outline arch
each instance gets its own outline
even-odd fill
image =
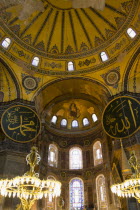
[[[82,150],[78,147],[72,147],[69,152],[69,169],[82,169],[83,167],[83,163]]]
[[[48,158],[48,164],[53,167],[57,167],[58,163],[58,147],[57,149],[56,145],[52,144],[49,145]]]
[[[127,69],[125,73],[123,86],[124,88],[124,92],[127,92],[127,84],[129,76],[129,74],[132,68],[135,61],[139,55],[140,53],[140,47],[139,47],[133,56],[128,64],[128,65]]]
[[[98,210],[108,210],[107,196],[106,189],[106,185],[105,178],[103,174],[101,174],[97,176],[96,179],[96,186],[97,198]]]
[[[103,163],[102,148],[101,142],[100,141],[96,141],[93,146],[93,150],[94,162],[94,166],[96,166]]]
[[[71,179],[69,183],[69,200],[70,198],[69,207],[70,205],[69,210],[78,209],[83,209],[84,205],[84,184],[82,179],[76,177],[72,179]]]
[[[70,77],[72,78],[66,77],[68,78],[63,78],[63,80],[61,79],[55,79],[52,81],[46,84],[39,89],[38,90],[34,95],[32,99],[33,102],[37,96],[44,90],[47,88],[48,88],[54,84],[61,83],[59,82],[66,81],[75,80],[75,81],[79,80],[83,80],[84,83],[84,81],[91,82],[92,84],[96,83],[94,84],[101,86],[99,87],[104,88],[104,90],[108,93],[108,97],[111,97],[112,94],[110,90],[107,85],[106,85],[102,83],[101,82],[101,81],[94,80],[90,78],[87,77],[83,78],[79,77],[75,76],[77,77]]]
[[[11,68],[8,66],[2,58],[0,58],[0,62],[6,69],[10,75],[15,85],[16,89],[17,98],[20,98],[21,93],[20,92],[20,87],[17,79]]]

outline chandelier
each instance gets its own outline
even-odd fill
[[[132,197],[136,198],[139,203],[140,203],[140,174],[139,170],[140,166],[138,163],[138,161],[134,151],[131,154],[130,158],[128,162],[130,165],[134,172],[128,180],[127,178],[124,182],[117,184],[115,184],[111,186],[111,191],[117,195],[117,196],[122,197],[127,197],[125,198],[130,197],[128,198]],[[126,171],[128,170],[130,169],[126,169]]]
[[[49,179],[45,180],[40,180],[39,178],[39,174],[35,172],[35,168],[39,163],[41,159],[40,155],[38,153],[37,147],[32,146],[30,154],[28,154],[26,158],[27,164],[29,164],[31,169],[22,176],[18,176],[10,180],[6,179],[4,180],[0,180],[0,193],[2,196],[9,197],[16,197],[20,199],[22,204],[18,205],[17,210],[21,208],[21,207],[25,210],[30,210],[32,206],[36,200],[49,197],[50,198],[56,197],[60,196],[61,190],[61,183],[58,181],[53,180]]]

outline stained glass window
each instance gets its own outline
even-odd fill
[[[11,39],[9,38],[5,38],[2,43],[2,45],[6,50],[8,48],[11,43]]]
[[[70,169],[82,169],[83,167],[82,151],[80,148],[76,147],[72,148],[71,148],[69,153],[70,165]]]
[[[99,164],[103,163],[102,148],[100,141],[96,141],[93,146],[93,150],[94,162],[94,166],[95,166]]]
[[[97,197],[98,209],[101,210],[107,210],[108,208],[107,201],[106,186],[105,182],[105,178],[103,174],[99,175],[96,179],[96,187]]]
[[[75,178],[71,180],[70,183],[69,187],[70,189],[69,188],[70,196],[70,210],[80,210],[84,209],[84,187],[83,182],[82,180],[78,178]]]
[[[49,145],[48,158],[48,163],[50,166],[57,167],[58,157],[58,151],[57,147],[53,144],[51,144]]]

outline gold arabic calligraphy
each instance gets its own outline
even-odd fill
[[[31,131],[35,132],[37,130],[30,127],[28,126],[34,126],[35,125],[33,121],[30,121],[30,123],[24,124],[23,123],[23,118],[21,114],[20,116],[20,125],[15,127],[10,127],[10,125],[8,125],[8,129],[11,130],[21,129],[20,130],[20,131],[22,135],[26,136],[25,130],[26,131]]]
[[[107,126],[108,128],[108,132],[115,136],[119,133],[128,133],[129,135],[129,130],[133,128],[135,130],[137,129],[138,125],[137,126],[138,114],[138,107],[136,107],[136,105],[134,110],[133,103],[131,100],[125,98],[125,100],[123,99],[119,101],[120,100],[115,101],[116,104],[115,108],[113,104],[110,104],[109,108],[105,117],[106,128]]]

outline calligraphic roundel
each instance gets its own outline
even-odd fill
[[[109,102],[109,103],[106,107],[103,113],[102,120],[103,127],[106,133],[110,136],[114,138],[126,138],[130,136],[136,132],[139,129],[140,125],[140,102],[137,100],[131,97],[125,96],[122,96],[118,97]]]
[[[17,142],[24,143],[31,141],[37,137],[40,131],[41,126],[40,123],[39,117],[37,115],[35,111],[30,108],[26,106],[20,105],[14,105],[7,109],[3,114],[1,119],[1,123],[2,129],[6,136],[11,139]]]

